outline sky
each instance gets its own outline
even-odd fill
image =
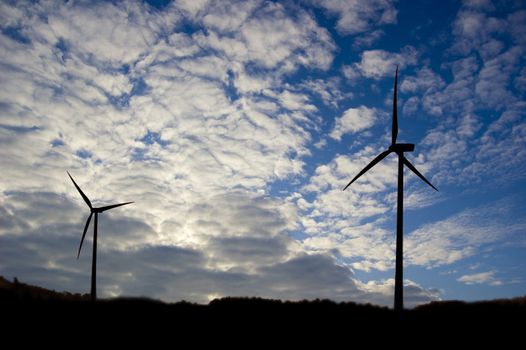
[[[87,293],[90,288],[92,227],[77,261],[76,254],[89,210],[67,175],[68,170],[96,207],[127,201],[136,202],[98,215],[98,296],[145,296],[171,302],[182,300],[203,303],[222,296],[254,296],[292,300],[321,298],[392,306],[394,285],[397,160],[392,154],[343,192],[342,188],[371,160],[390,145],[394,72],[399,66],[399,142],[416,143],[415,151],[406,156],[440,191],[436,193],[406,168],[404,200],[404,304],[410,307],[434,300],[482,300],[526,295],[526,5],[520,0],[419,1],[401,0],[195,1],[1,1],[0,9],[0,275],[60,291]]]

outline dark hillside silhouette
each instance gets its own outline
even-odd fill
[[[216,299],[205,305],[186,302],[168,303],[146,298],[125,298],[105,299],[91,302],[89,294],[78,294],[62,293],[22,283],[10,282],[0,277],[0,308],[3,318],[12,321],[11,326],[22,324],[28,329],[82,332],[96,318],[99,329],[107,331],[118,329],[149,331],[169,330],[181,338],[194,337],[196,332],[202,337],[218,333],[227,338],[250,335],[266,340],[284,336],[288,341],[295,339],[304,342],[311,338],[325,341],[330,343],[344,341],[350,337],[381,331],[391,335],[398,330],[419,330],[419,335],[431,334],[439,340],[448,337],[480,334],[490,336],[504,332],[510,337],[521,336],[526,316],[526,297],[511,299],[470,303],[455,301],[434,302],[405,311],[403,321],[399,320],[392,309],[371,305],[358,304],[351,302],[338,303],[328,300],[317,300],[293,302],[258,298],[228,298]],[[375,341],[389,341],[381,337]]]

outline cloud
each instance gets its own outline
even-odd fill
[[[522,16],[521,11],[514,12],[505,17],[492,17],[487,11],[491,10],[485,2],[468,2],[459,12],[453,25],[455,37],[450,50],[456,57],[441,67],[450,69],[454,77],[449,83],[429,69],[421,69],[415,77],[409,77],[401,82],[401,92],[416,94],[410,98],[409,106],[404,106],[404,111],[413,113],[421,108],[425,112],[437,116],[447,116],[436,129],[430,130],[423,141],[425,154],[436,175],[437,182],[460,183],[487,181],[510,181],[509,175],[521,168],[517,160],[522,159],[524,142],[521,131],[523,122],[524,107],[521,101],[521,72],[523,64],[522,55],[525,48],[522,42],[515,37],[517,31],[514,20]],[[506,147],[500,140],[506,139]],[[510,169],[512,163],[515,170]],[[425,150],[430,145],[429,151]]]
[[[229,62],[229,59],[208,55],[195,44],[195,39],[183,33],[169,35],[170,44],[179,44],[177,50],[168,51],[164,41],[148,43],[154,55],[135,54],[137,62],[129,67],[129,74],[109,68],[104,64],[115,59],[101,54],[97,61],[83,60],[91,46],[77,48],[73,39],[68,50],[69,57],[64,63],[50,52],[43,56],[48,66],[54,68],[43,73],[42,81],[57,81],[68,89],[58,89],[39,84],[39,78],[22,71],[27,67],[33,67],[40,52],[26,47],[17,47],[6,60],[16,61],[23,54],[26,59],[19,61],[18,68],[5,79],[23,88],[36,91],[39,98],[17,102],[27,107],[22,118],[9,92],[5,90],[3,96],[10,111],[4,119],[6,123],[19,127],[21,121],[31,126],[38,125],[38,129],[16,142],[33,146],[19,148],[19,156],[13,157],[12,169],[22,169],[28,165],[23,163],[23,158],[42,158],[42,150],[50,149],[56,156],[56,165],[63,169],[68,164],[81,168],[89,165],[93,169],[91,174],[110,164],[114,166],[113,174],[105,172],[100,176],[113,176],[130,161],[138,178],[152,175],[140,160],[155,162],[158,171],[169,173],[168,164],[185,164],[178,168],[176,177],[193,182],[185,188],[195,188],[208,178],[207,187],[226,188],[234,186],[263,187],[266,175],[284,177],[301,171],[302,163],[298,158],[291,163],[286,153],[293,152],[300,156],[306,153],[305,144],[310,137],[304,128],[295,125],[309,119],[297,111],[289,113],[275,105],[275,98],[286,109],[304,108],[311,112],[314,106],[306,104],[305,95],[284,91],[256,97],[242,95],[247,86],[237,89],[237,83],[249,77],[263,88],[274,88],[274,82],[247,72],[243,65],[261,61],[263,67],[275,67],[275,63],[263,59],[268,55],[241,57],[241,61]],[[297,32],[298,37],[290,42],[277,40],[274,44],[290,58],[289,62],[308,63],[305,59],[310,54],[296,46],[301,44],[306,51],[315,48],[311,39],[316,41],[319,36],[309,36],[315,24],[304,11],[299,14],[298,22],[285,16],[283,8],[278,5],[270,5],[268,9],[246,23],[257,27],[261,21],[269,21],[276,15],[284,26]],[[129,94],[137,85],[132,79],[143,82],[149,95],[137,94],[125,97],[125,105],[114,106],[113,99],[123,94]],[[146,144],[140,141],[150,133],[157,133],[162,141]],[[236,169],[235,173],[226,174],[233,180],[230,184],[220,184],[225,169]],[[251,48],[253,38],[245,37],[231,39]],[[45,166],[49,172],[43,176],[58,178],[52,163]],[[226,93],[224,87],[229,83],[233,90],[234,102]],[[49,109],[47,98],[51,95],[55,96],[53,110]],[[70,153],[84,154],[90,156],[74,160]],[[82,15],[99,14],[103,10],[98,8]],[[41,43],[41,47],[53,47],[55,41]],[[57,138],[61,142],[59,147],[49,147]],[[71,17],[81,8],[70,7]],[[67,118],[74,107],[76,119]],[[46,27],[44,23],[34,23],[33,27]],[[200,58],[189,59],[198,52],[202,52]],[[15,95],[19,98],[28,95],[21,91]],[[232,80],[228,80],[229,72],[235,70]],[[284,147],[285,153],[276,152],[276,148]],[[66,20],[61,26],[65,27],[73,25]],[[232,138],[226,135],[242,135],[240,139]],[[281,34],[284,28],[272,25]],[[18,188],[18,184],[6,184],[10,188]],[[317,66],[321,61],[316,57],[312,57]],[[65,188],[59,184],[58,189],[64,193]],[[92,80],[97,74],[101,75],[100,79]],[[165,176],[158,173],[152,179]],[[5,44],[14,45],[9,39]],[[282,56],[277,62],[286,61]],[[94,56],[99,52],[88,52]],[[170,62],[165,58],[171,54]]]
[[[383,50],[367,50],[361,53],[361,61],[350,66],[344,67],[344,75],[351,80],[359,74],[364,77],[378,80],[384,77],[393,75],[396,65],[398,65],[400,69],[416,64],[418,59],[418,52],[413,46],[404,46],[399,53],[395,53]]]
[[[521,47],[513,47],[492,59],[486,60],[483,67],[480,71],[478,80],[475,86],[475,92],[482,104],[494,109],[502,109],[516,101],[516,97],[509,89],[512,77],[518,74],[520,67],[520,61],[525,49]]]
[[[472,146],[472,141],[476,138],[481,127],[479,116],[468,114],[457,121],[450,120],[449,123],[444,123],[437,129],[430,130],[422,141],[423,150],[422,157],[425,157],[427,166],[434,170],[434,174],[431,180],[435,179],[438,183],[443,182],[460,182],[469,181],[462,172],[463,171],[462,164],[469,164],[470,151]]]
[[[473,255],[480,249],[489,244],[495,244],[499,242],[521,241],[520,233],[525,229],[525,223],[520,220],[511,225],[508,220],[513,216],[513,203],[505,199],[486,206],[465,210],[448,218],[429,224],[424,225],[409,234],[404,243],[406,251],[405,260],[408,264],[424,266],[429,268],[452,263]]]
[[[147,51],[149,47],[157,41],[159,31],[169,28],[179,22],[180,18],[177,13],[172,11],[160,12],[148,11],[145,5],[136,2],[129,4],[124,11],[122,7],[109,3],[102,3],[97,6],[77,5],[61,6],[57,4],[46,4],[42,6],[26,7],[36,15],[44,15],[48,17],[47,26],[36,23],[27,23],[27,29],[40,42],[61,39],[69,49],[76,51],[86,59],[98,60],[115,65],[129,64],[136,60]],[[87,54],[93,55],[88,59]]]
[[[33,4],[20,8],[3,5],[27,40],[0,34],[3,84],[0,90],[2,162],[6,181],[0,183],[3,218],[0,234],[6,245],[29,257],[42,247],[42,252],[22,265],[14,254],[3,254],[2,272],[71,290],[87,278],[89,259],[76,266],[73,260],[87,214],[84,203],[67,177],[68,169],[95,205],[133,200],[135,204],[100,215],[100,266],[106,266],[108,274],[101,270],[102,295],[148,293],[154,284],[173,276],[175,283],[188,283],[187,289],[170,297],[203,300],[215,290],[226,295],[236,292],[217,280],[246,281],[261,267],[288,261],[302,252],[286,234],[298,226],[297,209],[284,198],[268,196],[270,182],[302,175],[311,129],[316,126],[311,114],[317,110],[306,93],[283,87],[282,81],[297,68],[325,69],[331,64],[334,45],[329,35],[306,10],[287,12],[283,5],[272,3],[228,4],[239,9],[224,16],[229,25],[219,23],[212,13],[219,3],[207,4],[173,3],[159,12],[142,3],[74,5]],[[163,257],[170,252],[192,262],[186,265],[179,260],[162,262],[146,251],[162,253]],[[155,296],[169,297],[175,288],[167,282]],[[197,29],[192,33],[181,31],[179,20],[190,21]],[[79,29],[78,23],[87,24],[86,32]],[[238,291],[257,291],[261,287]],[[196,283],[190,280],[195,271]],[[173,262],[173,271],[166,267]],[[180,277],[178,270],[187,271]]]
[[[396,23],[397,11],[394,6],[394,1],[388,0],[376,0],[372,1],[354,0],[347,1],[341,0],[324,0],[320,1],[313,1],[312,4],[325,10],[328,14],[338,16],[336,27],[337,31],[344,35],[361,33],[367,31],[375,24],[391,24]]]
[[[278,100],[282,107],[287,109],[291,111],[316,111],[317,109],[314,105],[310,104],[310,100],[308,96],[304,94],[295,93],[288,90],[285,90],[280,93],[276,93],[268,91],[263,92],[265,95],[274,97]]]
[[[99,226],[98,259],[99,294],[104,297],[119,295],[146,295],[172,301],[183,299],[198,302],[207,302],[211,296],[245,295],[298,300],[304,298],[331,297],[334,290],[341,290],[334,296],[341,300],[348,300],[354,296],[361,300],[366,297],[355,287],[350,269],[336,266],[329,256],[307,256],[294,249],[289,238],[281,234],[283,225],[288,225],[288,218],[275,218],[268,200],[260,199],[260,215],[240,194],[229,199],[221,198],[222,207],[214,202],[211,207],[220,211],[206,215],[206,207],[201,206],[198,227],[194,236],[199,238],[194,248],[160,244],[156,233],[139,222],[129,222],[134,219],[115,210],[100,215]],[[3,259],[0,265],[0,275],[22,277],[25,281],[56,289],[85,293],[89,284],[90,260],[91,229],[87,237],[81,259],[76,261],[76,252],[85,218],[84,205],[80,208],[62,196],[48,193],[34,193],[30,195],[19,193],[7,197],[8,208],[1,208],[23,221],[24,233],[20,232],[12,225],[13,232],[4,226],[0,239]],[[322,285],[316,282],[321,275],[328,276]],[[193,220],[191,210],[187,225],[191,225]],[[213,220],[218,220],[222,229],[218,229]],[[283,291],[283,284],[288,286],[287,292]],[[230,203],[232,207],[224,207],[224,203]],[[55,215],[48,215],[48,208]]]
[[[207,256],[198,250],[164,245],[150,245],[130,250],[114,250],[104,245],[106,229],[101,234],[98,267],[98,293],[100,297],[108,297],[126,295],[139,296],[143,295],[168,301],[186,300],[193,302],[206,303],[214,298],[225,296],[254,296],[292,300],[327,298],[340,301],[374,302],[381,305],[391,305],[392,289],[384,288],[382,283],[370,283],[366,289],[361,282],[356,282],[350,269],[336,265],[333,259],[326,255],[303,255],[281,262],[268,262],[249,272],[233,268],[223,270],[208,267]],[[32,283],[58,290],[80,293],[86,293],[89,288],[91,259],[83,258],[76,260],[74,251],[78,242],[77,235],[68,237],[43,234],[39,229],[21,237],[1,235],[0,240],[0,252],[4,258],[0,264],[0,273],[5,276],[16,276],[25,282]],[[417,292],[406,292],[406,303],[417,304],[434,299],[428,298],[422,300],[419,296],[428,291],[418,285]]]
[[[416,75],[412,76],[404,76],[400,84],[400,92],[403,94],[409,94],[412,96],[403,102],[403,109],[404,115],[410,115],[422,109],[431,114],[442,113],[442,106],[444,101],[440,101],[441,103],[439,107],[436,101],[437,92],[444,88],[446,84],[440,75],[435,73],[429,67],[424,67],[419,69],[418,68]],[[423,95],[423,98],[418,95]]]
[[[448,113],[472,113],[479,110],[490,109],[502,110],[520,100],[520,95],[512,88],[521,86],[521,69],[524,64],[522,57],[525,49],[524,42],[519,39],[522,28],[518,23],[516,19],[524,17],[523,11],[517,11],[505,17],[492,17],[484,10],[484,2],[474,2],[466,5],[459,12],[453,24],[454,41],[448,51],[453,60],[442,64],[442,68],[450,68],[454,80],[447,82],[428,69],[422,70],[417,74],[421,77],[409,77],[401,86],[402,91],[422,94],[421,101],[421,107],[427,113],[438,116]],[[416,82],[424,79],[432,83],[428,88],[417,87]]]
[[[394,241],[387,217],[393,215],[396,204],[395,180],[396,176],[396,159],[387,158],[377,165],[343,193],[340,189],[381,150],[369,147],[349,156],[337,156],[328,164],[319,166],[305,187],[308,192],[298,198],[298,206],[304,214],[301,222],[308,236],[301,241],[306,249],[316,252],[334,252],[347,261],[354,269],[386,271],[393,268]],[[422,226],[408,235],[405,242],[407,264],[432,268],[453,263],[474,255],[486,246],[500,244],[505,241],[520,239],[517,233],[524,229],[524,223],[518,222],[510,225],[514,204],[506,200],[483,207],[470,209],[440,221]],[[442,144],[445,138],[450,140],[441,148],[437,145],[412,160],[425,175],[432,167],[437,172],[437,162],[443,162],[444,172],[431,177],[431,181],[461,181],[463,168],[452,169],[452,164],[456,166],[472,146],[467,144],[480,133],[481,124],[477,117],[468,115],[452,129],[451,134],[427,134],[427,142],[435,141]],[[431,195],[427,188],[423,189],[413,182],[406,185],[409,190],[406,196],[406,207],[413,210],[433,205],[445,199],[441,196]],[[420,180],[413,176],[408,176],[407,181]],[[451,127],[442,125],[447,131]]]
[[[279,3],[229,3],[240,11],[226,11],[223,24],[213,15],[218,4],[205,2],[199,4],[181,3],[168,5],[161,14],[145,5],[132,4],[130,19],[126,7],[118,4],[96,4],[86,12],[82,6],[68,5],[47,23],[31,13],[55,9],[30,7],[21,12],[9,7],[20,16],[28,43],[1,36],[0,45],[11,54],[3,56],[5,83],[0,91],[3,112],[0,142],[3,146],[2,160],[7,181],[2,181],[2,245],[21,254],[2,252],[1,273],[55,289],[83,292],[89,283],[89,235],[80,261],[74,259],[87,213],[85,206],[64,172],[68,169],[95,204],[134,200],[135,204],[99,216],[99,295],[147,295],[168,300],[187,300],[205,302],[216,296],[247,295],[293,299],[324,297],[342,300],[368,301],[372,298],[389,306],[392,295],[362,290],[348,266],[340,266],[329,254],[305,254],[304,247],[288,235],[301,227],[297,207],[290,198],[268,196],[270,182],[303,175],[303,157],[309,153],[310,131],[316,127],[314,96],[319,96],[326,104],[334,106],[343,98],[336,80],[307,80],[301,90],[282,83],[290,73],[300,68],[322,70],[329,68],[335,46],[327,31],[304,9],[291,14]],[[91,25],[85,42],[73,19],[79,17]],[[94,47],[93,28],[107,32],[101,47]],[[179,31],[179,20],[190,21],[197,29],[192,33]],[[123,44],[127,26],[135,25],[130,46]],[[333,88],[329,94],[321,92],[325,88]],[[327,276],[321,284],[318,276]]]
[[[214,3],[209,7],[205,6],[196,16],[195,21],[205,27],[207,31],[203,33],[197,33],[195,37],[201,45],[218,51],[231,61],[246,62],[251,62],[265,69],[273,69],[278,68],[284,72],[295,71],[299,65],[316,67],[322,69],[327,69],[332,61],[332,53],[335,48],[334,44],[327,30],[319,26],[308,12],[302,9],[297,8],[293,17],[282,4],[274,3],[266,3],[257,5],[253,2],[240,2],[230,3],[226,7],[219,3]],[[244,73],[241,66],[233,65],[232,69],[238,74]],[[232,7],[232,11],[228,11],[228,7]]]
[[[480,49],[490,42],[492,34],[499,33],[506,30],[506,23],[504,20],[494,17],[488,17],[485,13],[470,9],[467,9],[459,12],[453,24],[453,33],[456,37],[456,40],[451,49],[454,52],[464,54],[469,54],[473,49],[483,53],[484,51]]]
[[[437,62],[425,59],[426,47],[357,51],[357,63],[333,67],[340,48],[305,3],[253,1],[177,1],[158,10],[145,3],[1,4],[0,65],[0,156],[3,176],[0,185],[0,273],[53,288],[84,292],[89,284],[89,237],[81,260],[74,259],[88,211],[64,171],[69,170],[95,204],[135,200],[134,204],[100,215],[100,295],[145,295],[171,300],[207,301],[215,296],[244,295],[296,298],[325,297],[392,304],[392,280],[359,281],[352,271],[387,271],[394,267],[394,240],[391,224],[396,201],[396,159],[391,155],[343,193],[340,189],[388,144],[387,134],[367,147],[363,145],[382,113],[359,100],[353,108],[343,102],[364,97],[348,88],[359,78],[381,79],[393,75],[395,63],[406,69],[399,87],[405,112],[422,112],[442,120],[423,137],[422,152],[411,159],[422,172],[435,174],[431,180],[443,185],[520,177],[524,156],[524,105],[521,98],[523,60],[521,11],[499,19],[472,4],[463,6],[453,26],[455,47],[444,54],[449,61],[437,68]],[[477,225],[477,214],[469,212],[422,226],[410,235],[414,246],[411,264],[427,267],[440,266],[478,252],[484,245],[500,243]],[[311,5],[334,17],[340,35],[351,35],[354,51],[389,33],[380,26],[397,21],[393,1],[376,1],[325,1]],[[427,194],[408,175],[406,207],[417,210],[443,200]],[[408,304],[440,298],[438,290],[407,281]],[[449,229],[467,242],[459,243],[451,234],[437,240],[437,231]],[[355,136],[342,156],[340,140],[345,133]],[[496,220],[486,229],[503,230],[506,223]],[[478,18],[487,28],[469,22]],[[468,226],[468,232],[461,232],[460,224]]]
[[[449,118],[438,127],[429,131],[422,141],[423,153],[418,156],[426,160],[427,165],[435,174],[432,179],[438,183],[446,183],[461,184],[485,181],[496,182],[508,181],[514,178],[521,167],[521,161],[525,155],[523,151],[524,139],[523,130],[525,112],[522,102],[508,106],[506,111],[501,114],[497,119],[488,124],[484,124],[482,118],[473,114],[467,114],[457,120]]]
[[[484,10],[490,10],[490,11],[494,9],[494,7],[490,0],[466,0],[464,1],[463,2],[463,6],[467,8],[477,9]]]
[[[508,27],[515,41],[519,43],[524,44],[526,39],[525,40],[526,28],[525,22],[526,16],[526,10],[519,10],[507,16],[508,23]]]
[[[366,33],[360,36],[356,37],[356,38],[353,43],[353,49],[358,49],[364,47],[369,47],[374,43],[380,39],[385,33],[383,30],[374,30],[374,31]]]
[[[405,279],[404,282],[404,307],[411,308],[419,304],[434,301],[441,300],[442,292],[436,288],[424,288],[413,281]],[[375,281],[370,281],[362,286],[363,289],[382,294],[394,294],[395,279],[388,279],[387,280]],[[377,301],[373,301],[373,303],[378,303]]]
[[[307,236],[302,242],[305,249],[315,252],[332,252],[347,260],[353,268],[368,271],[372,269],[385,271],[393,267],[394,251],[394,241],[391,231],[382,226],[386,219],[386,215],[392,211],[395,204],[395,200],[386,200],[394,190],[396,175],[396,162],[394,157],[389,157],[380,163],[344,192],[342,190],[352,177],[356,174],[381,151],[377,148],[367,147],[349,156],[339,155],[327,164],[319,166],[305,187],[303,193],[297,200],[303,213],[301,223]]]
[[[422,68],[417,70],[416,76],[404,76],[400,84],[400,91],[403,93],[411,93],[422,92],[427,93],[430,91],[435,91],[445,86],[444,80],[437,74],[427,67]]]
[[[466,284],[470,285],[477,284],[488,284],[493,286],[497,286],[502,284],[502,282],[495,278],[495,271],[487,271],[489,272],[484,272],[473,274],[463,275],[457,279],[457,281]]]
[[[341,83],[341,79],[334,77],[327,80],[321,79],[309,80],[303,83],[302,87],[310,91],[314,94],[320,97],[325,105],[330,106],[337,108],[340,101],[344,100],[346,98],[352,97],[352,93],[343,93],[340,87]]]
[[[449,82],[443,89],[435,89],[434,87],[423,94],[422,101],[423,110],[429,114],[438,116],[442,115],[446,112],[466,113],[470,113],[474,111],[476,107],[476,102],[474,96],[474,85],[476,81],[476,74],[480,67],[479,61],[474,56],[469,56],[448,63],[453,76],[453,81]]]
[[[377,111],[373,108],[369,108],[365,106],[361,106],[357,108],[351,108],[347,109],[341,117],[336,118],[335,125],[333,129],[329,136],[340,141],[341,136],[347,133],[355,133],[369,128],[373,126],[376,119]]]

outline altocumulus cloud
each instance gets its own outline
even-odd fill
[[[292,299],[321,297],[390,303],[388,295],[360,287],[349,267],[339,265],[329,253],[307,254],[301,245],[286,233],[302,227],[297,206],[293,199],[267,195],[270,182],[304,176],[304,157],[310,153],[308,145],[318,122],[309,95],[285,84],[287,76],[300,69],[328,70],[336,47],[327,29],[319,26],[311,13],[298,6],[259,1],[193,3],[182,1],[157,10],[144,3],[1,3],[1,70],[4,83],[0,89],[1,106],[2,180],[1,272],[53,288],[82,292],[89,278],[89,258],[74,262],[74,254],[87,210],[64,175],[68,168],[91,199],[98,204],[118,200],[137,200],[133,206],[100,217],[100,293],[104,296],[128,294],[153,296],[169,300],[207,301],[211,297],[225,295],[254,295]],[[376,22],[392,22],[394,17],[372,11],[364,23],[353,29],[346,15],[339,20],[338,28],[343,31],[363,31]],[[182,30],[189,24],[193,31]]]
[[[144,2],[0,3],[0,157],[2,164],[0,194],[0,273],[57,289],[84,292],[89,282],[89,248],[78,262],[74,259],[87,209],[65,174],[68,169],[96,205],[135,200],[135,204],[100,215],[100,295],[145,295],[173,301],[182,299],[203,302],[217,296],[244,295],[292,299],[323,297],[391,305],[394,280],[374,275],[363,282],[356,273],[389,271],[393,268],[394,244],[390,221],[395,205],[396,160],[390,157],[343,194],[340,188],[389,142],[386,138],[377,138],[364,147],[362,143],[387,120],[384,108],[390,98],[380,97],[377,105],[355,100],[362,92],[349,89],[359,80],[378,89],[397,63],[402,70],[400,105],[405,114],[422,112],[442,120],[422,135],[422,152],[410,159],[440,187],[484,179],[483,175],[503,166],[512,179],[524,165],[524,71],[520,66],[524,50],[520,11],[497,20],[482,7],[461,6],[451,26],[452,35],[444,75],[426,60],[426,51],[416,44],[378,49],[369,47],[388,33],[383,30],[398,20],[394,1],[321,1],[278,2],[254,1],[175,1],[158,10]],[[474,255],[482,246],[516,236],[525,228],[521,221],[506,235],[491,236],[489,232],[509,226],[497,217],[484,228],[480,223],[485,207],[421,224],[408,235],[408,264],[433,269]],[[406,304],[411,305],[440,298],[440,291],[406,280]],[[408,178],[408,207],[416,211],[444,200],[419,191],[412,178]],[[345,49],[335,38],[353,39],[354,55],[343,63],[336,59]],[[511,36],[511,45],[498,45],[501,34]],[[485,120],[483,108],[493,108],[491,120]],[[322,26],[322,16],[333,21],[333,26]],[[489,94],[488,82],[495,82],[494,94]],[[474,18],[488,25],[475,26]],[[341,146],[352,138],[351,148]],[[318,148],[325,158],[315,158]]]

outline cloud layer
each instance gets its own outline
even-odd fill
[[[286,299],[323,298],[391,304],[393,284],[394,241],[391,233],[395,204],[396,160],[390,156],[342,194],[341,188],[389,143],[385,107],[390,101],[394,66],[398,64],[403,74],[400,83],[400,104],[405,118],[423,112],[429,119],[412,162],[439,187],[486,180],[500,170],[504,182],[521,179],[525,162],[523,24],[524,10],[496,17],[489,6],[463,5],[451,25],[452,36],[443,64],[432,64],[425,48],[412,43],[398,47],[369,48],[389,33],[384,29],[397,22],[398,11],[393,1],[360,1],[277,2],[255,1],[177,1],[159,10],[143,2],[109,3],[0,3],[0,73],[0,157],[2,164],[0,187],[0,273],[59,289],[83,292],[89,280],[89,243],[78,263],[74,258],[88,210],[67,176],[67,169],[96,206],[129,200],[136,203],[100,215],[100,295],[147,295],[168,300],[207,301],[216,296],[247,295]],[[481,226],[490,215],[482,205],[476,210],[461,210],[440,220],[420,222],[407,237],[407,265],[433,269],[472,257],[485,245],[494,244],[525,231],[521,219],[508,235],[489,235],[510,226],[501,216]],[[413,176],[407,176],[406,208],[414,212],[447,200],[447,194],[435,198],[423,190]],[[412,305],[441,297],[439,289],[406,280],[406,304]],[[380,104],[363,97],[370,92],[355,88],[358,81],[369,88]],[[355,272],[380,274],[362,281]],[[477,281],[467,275],[458,278],[459,284]],[[349,50],[358,51],[342,62],[340,58]]]

